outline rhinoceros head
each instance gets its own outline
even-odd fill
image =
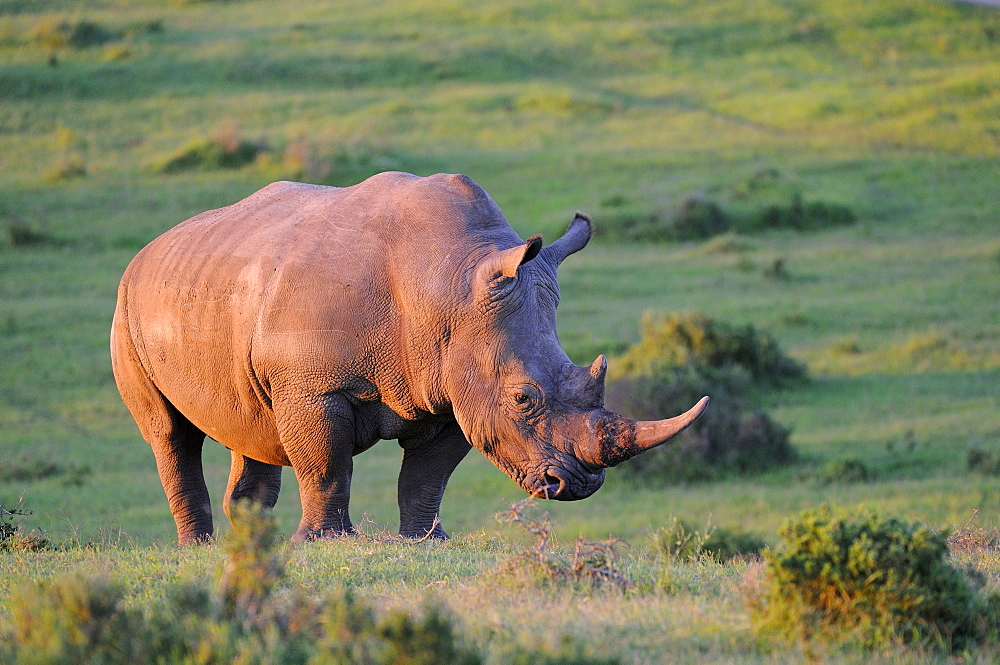
[[[493,249],[477,263],[471,279],[471,305],[452,334],[458,350],[446,375],[454,413],[469,441],[532,496],[575,501],[593,494],[602,485],[606,469],[669,440],[698,418],[708,403],[707,396],[685,414],[665,420],[648,422],[631,420],[604,409],[605,356],[601,355],[587,368],[574,365],[561,347],[556,332],[556,309],[560,299],[556,271],[563,259],[587,245],[592,233],[590,219],[578,213],[564,235],[545,249],[539,236],[507,249]]]

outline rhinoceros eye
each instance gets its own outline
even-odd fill
[[[535,410],[542,402],[542,394],[540,388],[533,384],[523,384],[514,388],[512,395],[512,400],[517,411],[525,414],[529,414]]]

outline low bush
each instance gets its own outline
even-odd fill
[[[346,186],[355,184],[379,172],[387,170],[408,170],[403,161],[387,150],[363,144],[325,144],[304,139],[296,139],[287,145],[279,163],[270,163],[276,159],[270,154],[264,156],[262,163],[264,169],[278,173],[283,178],[333,186]]]
[[[670,221],[669,232],[670,238],[678,241],[706,239],[730,231],[731,223],[729,217],[718,204],[702,195],[692,195],[682,199],[674,211]]]
[[[651,420],[683,412],[704,395],[712,395],[713,401],[703,417],[667,444],[623,463],[622,468],[646,478],[656,478],[669,483],[697,482],[717,479],[731,473],[751,475],[794,462],[798,458],[790,440],[790,430],[777,423],[764,412],[747,408],[743,402],[734,397],[721,385],[705,378],[690,370],[667,371],[657,377],[632,377],[609,381],[605,403],[613,410],[636,419]]]
[[[126,587],[109,576],[85,577],[74,573],[14,591],[9,602],[10,616],[0,627],[0,663],[119,663],[128,662],[295,663],[359,665],[398,664],[427,665],[443,662],[471,665],[483,662],[478,652],[464,646],[455,633],[451,619],[437,606],[426,606],[420,616],[397,610],[379,618],[372,607],[343,590],[317,599],[300,589],[283,586],[285,559],[273,519],[257,508],[234,505],[234,534],[225,544],[229,558],[217,591],[201,581],[174,584],[163,600],[138,607],[129,601]]]
[[[854,224],[858,218],[852,208],[843,204],[804,196],[800,185],[787,179],[777,169],[762,169],[743,182],[717,192],[717,199],[700,192],[683,197],[673,208],[632,203],[620,194],[607,197],[601,201],[602,211],[598,216],[597,234],[624,242],[646,242],[702,240],[729,233],[749,234],[778,229],[787,229],[806,232]]]
[[[0,552],[7,551],[33,551],[45,549],[51,546],[50,542],[45,536],[35,533],[26,533],[20,524],[15,523],[15,518],[30,515],[31,511],[21,508],[21,502],[7,509],[0,501]]]
[[[603,204],[612,209],[600,214],[600,223],[596,228],[599,236],[625,242],[702,240],[727,232],[731,228],[730,219],[720,205],[701,195],[693,195],[683,198],[674,209],[639,209],[626,205],[625,199],[607,198]]]
[[[633,582],[618,570],[616,563],[619,540],[612,538],[605,541],[593,542],[578,538],[572,555],[565,555],[552,550],[550,546],[551,526],[548,513],[539,514],[533,509],[535,505],[534,497],[528,497],[511,505],[511,509],[497,516],[502,522],[519,524],[536,540],[533,548],[501,563],[499,569],[490,572],[490,581],[517,587],[524,586],[531,587],[555,585],[580,587],[590,591],[596,588],[609,588],[622,591],[633,587]]]
[[[734,326],[698,312],[671,315],[651,313],[644,314],[641,326],[641,339],[617,360],[615,371],[618,375],[655,377],[679,368],[694,369],[711,380],[732,389],[745,388],[749,382],[774,386],[780,386],[806,377],[805,365],[783,354],[775,339],[750,325]]]
[[[58,159],[47,169],[44,175],[45,180],[49,182],[55,182],[59,181],[85,177],[88,173],[85,158],[79,154],[73,154]]]
[[[848,458],[829,463],[823,470],[821,476],[822,482],[826,484],[837,484],[870,482],[876,478],[877,473],[862,461],[856,458]]]
[[[79,665],[114,663],[228,663],[301,665],[480,665],[486,657],[464,641],[447,609],[432,602],[415,611],[396,609],[383,614],[345,589],[318,596],[286,582],[286,563],[290,551],[279,536],[274,518],[254,504],[241,503],[233,506],[233,532],[222,544],[228,554],[216,588],[202,579],[170,583],[162,598],[136,602],[127,587],[109,575],[85,576],[75,572],[14,590],[7,603],[10,613],[0,616],[0,663],[15,665],[34,663],[71,663]],[[504,662],[550,665],[614,665],[618,660],[588,657],[580,647],[566,640],[559,650],[504,645]],[[607,561],[608,552],[579,545],[571,568],[583,575],[599,566],[598,558]],[[0,512],[0,526],[6,524],[13,511]]]
[[[750,326],[736,328],[698,313],[669,316],[647,314],[643,321],[641,340],[616,361],[607,386],[606,403],[610,409],[636,419],[651,420],[683,412],[705,394],[714,399],[706,414],[667,445],[633,458],[622,467],[645,477],[673,483],[712,480],[728,473],[751,474],[794,462],[797,456],[790,442],[790,430],[773,421],[765,412],[749,407],[734,395],[747,391],[755,385],[770,386],[785,384],[805,377],[804,367],[784,354],[773,339]]]
[[[851,208],[843,204],[807,197],[803,194],[801,185],[774,168],[763,168],[751,175],[747,180],[732,187],[733,207],[731,214],[734,229],[744,234],[775,229],[788,229],[800,231],[814,231],[853,224],[858,218]]]
[[[748,232],[777,229],[789,229],[801,231],[813,231],[833,227],[850,225],[856,222],[856,216],[852,209],[844,205],[820,200],[805,201],[802,194],[796,191],[792,193],[788,202],[766,204],[752,210],[734,224],[742,232]]]
[[[738,528],[717,527],[710,524],[703,529],[695,528],[673,516],[666,527],[662,527],[653,534],[653,542],[655,551],[671,559],[691,559],[706,556],[721,562],[729,561],[735,558],[760,555],[768,543],[758,536]]]
[[[39,46],[50,49],[69,47],[78,49],[99,46],[120,38],[121,34],[96,22],[88,20],[73,20],[49,16],[39,20],[31,30],[30,37]]]
[[[903,642],[951,650],[960,649],[988,637],[995,637],[1000,623],[1000,597],[983,592],[981,579],[967,576],[948,562],[947,534],[866,512],[853,514],[824,507],[787,522],[779,533],[783,543],[775,550],[765,552],[766,574],[762,591],[748,599],[755,631],[794,641],[820,639],[848,642],[868,648],[886,648]]]
[[[0,460],[0,481],[10,481],[29,482],[56,477],[62,477],[63,483],[67,485],[81,486],[91,473],[90,465],[65,465],[27,455],[23,455],[16,459]]]
[[[1000,476],[1000,454],[986,450],[978,446],[973,446],[969,448],[967,455],[967,470],[989,476]]]
[[[24,220],[16,217],[10,217],[6,220],[4,225],[10,247],[24,247],[42,245],[56,245],[60,244],[57,240],[47,233],[37,229]]]
[[[262,149],[257,143],[242,139],[232,142],[223,141],[216,137],[192,141],[154,167],[155,171],[162,174],[172,174],[187,171],[201,171],[223,169],[238,169],[253,163]]]

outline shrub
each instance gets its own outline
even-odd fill
[[[727,232],[731,226],[729,217],[718,204],[701,195],[696,194],[685,197],[673,210],[648,210],[629,208],[623,198],[606,199],[602,204],[611,209],[602,215],[602,222],[597,228],[599,235],[629,242],[683,241],[704,239]]]
[[[766,542],[760,537],[740,529],[733,529],[708,525],[702,530],[694,529],[687,523],[673,516],[668,525],[657,530],[653,535],[654,548],[657,552],[671,559],[691,559],[706,555],[719,562],[729,561],[737,557],[742,557],[759,555],[766,546]]]
[[[35,229],[24,220],[16,217],[10,217],[6,220],[5,227],[9,243],[13,247],[23,247],[39,245],[56,245],[60,243],[47,233]]]
[[[957,649],[985,637],[997,629],[1000,603],[995,595],[984,596],[962,573],[947,561],[948,547],[946,535],[921,526],[862,512],[854,515],[824,507],[785,523],[779,534],[783,541],[777,550],[764,552],[767,563],[765,586],[760,595],[749,600],[755,630],[795,641],[821,638],[846,641],[871,648],[883,648],[902,642]]]
[[[64,484],[69,485],[80,486],[91,473],[90,465],[72,465],[64,466],[54,462],[36,458],[23,454],[20,458],[10,460],[0,461],[0,481],[13,481],[28,482],[62,476]]]
[[[1000,454],[994,453],[977,446],[971,446],[968,451],[967,456],[967,466],[968,470],[990,476],[1000,476]]]
[[[193,141],[167,158],[155,168],[156,173],[171,174],[186,171],[201,171],[219,169],[237,169],[253,163],[261,149],[258,144],[242,139],[234,143],[227,143],[214,138]]]
[[[770,335],[758,331],[751,325],[739,327],[730,325],[698,312],[671,315],[646,313],[642,321],[640,341],[619,358],[616,372],[626,376],[657,376],[679,367],[693,367],[709,378],[731,389],[746,387],[748,381],[777,386],[805,377],[805,366],[782,353],[777,343]]]
[[[800,185],[785,177],[778,169],[764,168],[756,172],[745,181],[733,187],[733,197],[742,203],[737,204],[737,211],[733,216],[733,225],[742,232],[750,232],[774,229],[789,229],[803,231],[810,231],[853,224],[857,217],[851,208],[842,204],[815,199],[806,201]]]
[[[83,177],[87,176],[87,170],[86,163],[82,155],[78,154],[73,154],[56,160],[45,173],[44,177],[46,181],[53,182]]]
[[[233,506],[234,532],[225,544],[228,559],[217,591],[201,581],[172,584],[163,600],[138,607],[129,602],[125,586],[107,575],[85,577],[74,573],[14,591],[9,602],[10,618],[0,617],[0,661],[14,663],[68,663],[91,664],[133,662],[265,663],[363,665],[426,665],[443,662],[472,665],[483,662],[478,652],[462,645],[451,619],[437,606],[427,606],[419,616],[400,609],[379,618],[370,605],[341,590],[316,599],[300,588],[284,587],[285,552],[279,542],[274,519],[257,507],[239,504]]]
[[[387,151],[360,144],[348,145],[325,145],[298,138],[286,147],[280,168],[285,178],[335,186],[346,186],[355,184],[380,171],[401,168],[402,162]]]
[[[789,440],[790,430],[776,423],[765,413],[748,407],[733,395],[750,388],[755,382],[766,386],[786,383],[805,376],[804,367],[782,353],[773,339],[751,327],[735,328],[698,313],[670,316],[647,314],[643,322],[643,337],[619,358],[607,386],[606,403],[611,409],[637,419],[650,420],[682,412],[704,395],[711,395],[714,401],[704,416],[683,432],[671,443],[632,459],[622,466],[632,472],[670,482],[692,482],[713,479],[730,472],[750,474],[793,462],[797,456]]]
[[[825,468],[822,475],[822,480],[825,484],[846,483],[856,483],[869,482],[875,479],[877,475],[875,471],[871,469],[861,460],[854,458],[849,458],[829,463]]]
[[[740,254],[754,249],[754,245],[747,239],[735,233],[726,233],[712,238],[699,249],[698,253],[705,255],[711,255]]]
[[[30,34],[32,40],[40,46],[51,49],[69,47],[78,49],[99,46],[119,38],[120,34],[92,21],[86,20],[75,20],[61,19],[49,16],[41,19],[34,26]]]
[[[858,218],[852,208],[843,204],[804,196],[800,184],[786,178],[776,169],[766,168],[758,171],[746,180],[726,188],[717,200],[708,197],[705,193],[697,192],[681,198],[675,206],[667,207],[631,202],[619,193],[600,200],[603,209],[597,231],[602,236],[626,242],[651,242],[700,240],[735,232],[746,234],[776,229],[788,229],[798,231],[812,231],[854,224]]]
[[[637,419],[650,420],[685,411],[702,395],[710,394],[713,398],[709,411],[667,445],[655,449],[626,462],[622,468],[645,477],[654,477],[669,483],[697,482],[717,479],[729,473],[753,474],[794,462],[798,458],[790,440],[790,430],[775,422],[763,411],[749,410],[738,400],[726,394],[722,387],[705,380],[692,380],[689,375],[676,374],[662,378],[641,377],[621,379],[609,383],[606,398],[608,408]],[[692,389],[699,384],[702,389]]]
[[[719,205],[703,196],[695,194],[682,199],[673,214],[669,228],[669,235],[671,239],[681,241],[706,239],[726,232],[730,229],[731,223],[728,216]]]
[[[34,586],[22,587],[13,593],[9,602],[16,662],[89,663],[141,661],[142,653],[135,642],[141,641],[141,617],[137,611],[123,608],[124,588],[106,576],[86,577],[76,574],[69,574]]]
[[[551,527],[548,513],[528,514],[534,505],[534,497],[528,497],[511,505],[510,510],[496,516],[503,522],[519,524],[536,539],[535,547],[501,564],[501,575],[494,571],[490,575],[491,580],[533,587],[556,584],[582,587],[590,590],[598,587],[625,590],[633,586],[632,581],[618,570],[616,565],[618,540],[613,538],[597,542],[587,541],[580,537],[571,556],[559,554],[550,549]]]
[[[857,220],[853,210],[844,205],[820,200],[805,201],[801,193],[795,191],[787,203],[774,203],[762,206],[751,212],[739,225],[748,231],[758,230],[787,229],[806,231],[822,229],[853,224]]]
[[[30,511],[20,508],[20,501],[14,507],[7,509],[0,502],[0,552],[7,551],[32,551],[46,549],[51,545],[48,539],[41,535],[34,533],[26,534],[20,525],[15,523],[14,518],[30,515]]]

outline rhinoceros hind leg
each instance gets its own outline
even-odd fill
[[[159,402],[151,401],[142,406],[143,418],[136,418],[143,436],[150,445],[155,457],[158,473],[177,529],[179,546],[210,540],[213,534],[213,518],[210,498],[203,473],[202,456],[205,435],[161,396]],[[128,400],[129,409],[133,409],[134,401]]]
[[[231,469],[225,496],[223,502],[223,508],[226,515],[231,520],[230,506],[234,503],[245,499],[255,502],[268,509],[272,509],[277,501],[281,485],[281,467],[256,461],[232,450]]]
[[[213,536],[213,518],[210,498],[203,473],[202,452],[205,435],[184,418],[182,422],[177,422],[173,433],[167,437],[165,443],[152,443],[160,477],[178,531],[178,543],[182,545],[206,541]]]
[[[112,334],[112,360],[115,378],[124,402],[136,421],[142,435],[152,448],[161,482],[177,527],[178,543],[182,545],[210,539],[213,533],[213,522],[211,504],[202,469],[202,451],[205,435],[173,406],[154,384],[147,372],[143,369],[131,339],[124,327],[118,324],[119,316],[116,312],[116,322]]]
[[[292,540],[296,542],[332,537],[353,533],[354,528],[349,515],[350,484],[353,471],[352,455],[357,434],[353,406],[344,396],[335,393],[318,396],[303,397],[297,396],[286,399],[274,399],[274,412],[282,445],[298,479],[302,509],[302,518]]]
[[[400,535],[412,538],[421,538],[429,536],[433,538],[447,539],[448,535],[440,524],[439,512],[446,485],[453,471],[472,448],[458,426],[454,424],[446,429],[433,440],[408,449],[406,439],[400,441],[404,454],[398,482],[398,494],[397,498],[400,514]]]

